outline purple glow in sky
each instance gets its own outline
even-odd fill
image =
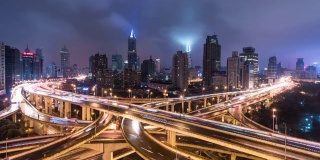
[[[65,44],[71,53],[71,64],[77,63],[81,67],[88,66],[88,57],[96,52],[107,53],[111,65],[111,55],[117,52],[127,58],[127,38],[133,28],[137,39],[137,50],[141,60],[146,59],[151,55],[155,58],[160,58],[163,67],[171,66],[171,56],[178,50],[185,50],[187,42],[191,45],[193,64],[202,66],[203,44],[207,35],[217,34],[222,48],[222,65],[226,65],[226,58],[230,56],[232,51],[242,51],[242,47],[249,46],[255,47],[259,57],[260,68],[265,68],[269,57],[275,55],[284,67],[295,68],[296,58],[304,58],[305,64],[311,64],[315,61],[320,62],[320,27],[319,0],[310,0],[306,1],[298,0],[229,0],[225,1],[217,0],[147,0],[137,0],[133,1],[123,0],[110,1],[102,0],[89,1],[85,0],[31,0],[26,1],[10,0],[2,0],[0,7],[0,40],[23,51],[28,43],[32,51],[38,47],[42,47],[46,66],[53,61],[60,66],[59,51]]]

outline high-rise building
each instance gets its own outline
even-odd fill
[[[274,83],[276,78],[277,78],[277,66],[278,66],[277,62],[277,58],[274,56],[273,56],[269,58],[268,67],[267,78],[269,83]]]
[[[213,73],[220,70],[221,62],[221,47],[218,41],[217,36],[218,35],[214,35],[212,36],[207,36],[206,41],[205,45],[204,43],[203,63],[203,85],[210,86],[212,83],[212,79]]]
[[[6,94],[10,94],[11,92],[11,90],[15,82],[21,80],[21,67],[20,56],[20,52],[17,48],[13,48],[9,46],[5,45],[5,86]]]
[[[245,61],[244,63],[243,76],[244,74],[243,81],[243,87],[247,89],[250,89],[254,87],[255,78],[254,75],[255,67],[253,62],[251,61]]]
[[[191,46],[189,45],[186,46],[186,51],[188,58],[188,67],[189,69],[192,68],[192,64],[191,53]]]
[[[305,78],[308,79],[316,79],[317,77],[317,71],[315,66],[308,66],[305,71],[306,73],[305,74]]]
[[[5,66],[5,44],[2,41],[0,44],[0,65],[1,66],[0,69],[0,95],[2,95],[6,93],[5,88],[5,67],[4,68],[3,66]]]
[[[173,55],[172,62],[172,81],[173,85],[181,89],[181,90],[188,89],[189,67],[188,69],[188,57],[187,53],[183,53],[182,51],[177,51],[177,53]]]
[[[258,87],[259,86],[258,79],[259,66],[258,65],[258,55],[259,54],[255,53],[255,48],[251,47],[244,47],[243,49],[243,53],[240,54],[240,57],[243,58],[244,62],[248,61],[252,63],[246,63],[249,64],[253,64],[254,68],[253,72],[254,76],[254,87]]]
[[[239,58],[238,53],[237,51],[233,51],[232,53],[232,57],[227,58],[227,85],[229,90],[232,90],[236,88],[241,88],[241,84],[242,70],[243,69],[241,63],[242,62],[240,56]]]
[[[57,76],[57,67],[55,63],[53,62],[49,65],[48,70],[48,76],[51,78],[56,78]]]
[[[152,57],[151,55],[149,60],[144,60],[141,66],[141,76],[142,76],[141,78],[142,82],[148,82],[149,78],[154,77],[156,72],[155,73],[156,66],[155,62],[152,58]]]
[[[35,52],[38,56],[39,58],[39,71],[40,73],[39,74],[41,79],[43,75],[43,68],[44,58],[42,53],[42,49],[41,48],[37,48],[36,47]]]
[[[160,59],[155,59],[156,70],[155,68],[156,72],[156,73],[160,73],[161,69],[160,67],[161,67],[160,63]]]
[[[128,68],[126,68],[122,74],[123,83],[122,86],[124,88],[131,88],[141,86],[141,72]]]
[[[140,58],[141,57],[137,56],[137,63],[136,70],[139,71],[141,70],[140,65],[141,67],[140,62]]]
[[[21,56],[22,58],[22,80],[34,80],[42,78],[42,72],[41,74],[42,68],[41,63],[41,59],[37,54],[30,52],[29,47],[28,49],[28,45],[27,47],[24,52],[23,52]]]
[[[112,55],[112,71],[116,71],[115,70],[119,72],[122,72],[123,71],[123,67],[122,60],[123,62],[122,57],[122,55],[116,54],[114,55]]]
[[[70,76],[69,73],[70,75],[70,55],[68,50],[65,45],[61,50],[60,52],[61,60],[61,66],[60,68],[62,72],[64,78],[66,78]]]
[[[128,68],[128,60],[124,60],[123,63],[123,67],[124,69]]]
[[[109,76],[106,74],[109,74],[108,67],[108,59],[106,55],[106,54],[101,55],[98,53],[94,55],[92,63],[92,78],[95,83],[99,86],[104,86],[108,83],[105,81],[107,81],[106,77]]]
[[[72,75],[70,76],[74,77],[77,77],[79,75],[78,70],[78,65],[77,64],[73,64],[71,71],[72,71]]]
[[[303,58],[297,58],[296,66],[296,70],[299,71],[303,71],[304,69],[304,63]]]
[[[129,37],[128,40],[128,68],[131,68],[136,70],[138,65],[137,60],[138,60],[137,56],[136,43],[136,38],[134,33],[132,29]]]

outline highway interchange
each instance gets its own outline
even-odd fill
[[[119,102],[112,100],[95,98],[91,96],[79,95],[76,97],[72,94],[61,91],[53,90],[38,84],[31,84],[27,86],[23,85],[14,89],[16,89],[13,95],[21,93],[22,89],[28,92],[40,95],[54,97],[66,101],[70,101],[75,104],[84,105],[100,111],[104,113],[108,112],[114,115],[125,117],[124,121],[125,125],[122,125],[124,131],[133,131],[129,124],[130,120],[138,121],[183,134],[209,142],[232,148],[242,152],[246,152],[268,159],[272,158],[277,159],[281,159],[284,155],[283,151],[285,138],[287,139],[287,157],[294,159],[312,159],[318,156],[320,151],[319,147],[319,143],[312,142],[291,137],[286,137],[282,135],[241,127],[204,119],[196,117],[198,113],[200,117],[214,110],[218,107],[230,107],[226,109],[235,110],[231,106],[241,104],[245,101],[248,101],[249,97],[253,97],[278,87],[285,87],[285,82],[282,85],[269,87],[268,89],[261,89],[253,93],[246,94],[231,99],[231,104],[224,105],[224,102],[212,107],[208,107],[200,110],[193,116],[165,111],[156,109],[142,107],[137,105]],[[20,103],[24,101],[19,98],[21,111],[28,117],[49,123],[53,123],[61,122],[62,126],[66,123],[73,123],[63,117],[56,122],[54,117],[39,113],[35,108],[27,108],[33,105],[27,103]],[[126,138],[127,141],[141,141],[143,136],[136,137],[138,140]],[[45,156],[35,157],[35,153],[25,154],[33,158],[39,158]],[[167,149],[166,151],[168,155],[175,156],[174,152]],[[88,125],[88,121],[82,125]],[[41,114],[41,118],[39,118],[38,114]],[[160,147],[156,147],[158,151]],[[158,144],[154,142],[154,145]],[[139,145],[145,145],[144,143]],[[145,148],[145,146],[139,146]],[[183,156],[179,156],[181,159]],[[39,152],[44,153],[44,151]]]

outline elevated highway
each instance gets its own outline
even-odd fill
[[[237,126],[229,125],[190,116],[153,109],[145,108],[135,105],[131,105],[124,103],[120,103],[113,101],[97,99],[99,100],[92,99],[88,100],[82,99],[73,99],[69,96],[60,97],[52,93],[50,96],[81,105],[104,112],[109,111],[116,115],[135,120],[163,128],[170,131],[180,133],[206,141],[214,143],[238,150],[239,151],[258,156],[259,157],[269,159],[280,159],[284,157],[284,141],[287,140],[287,150],[288,156],[292,152],[293,157],[305,159],[314,159],[315,157],[319,158],[319,143],[304,140],[291,137],[285,137],[282,135],[277,135],[266,132],[258,131]],[[230,136],[234,136],[243,141],[240,144],[233,141],[226,141],[230,140]],[[249,141],[253,141],[252,144],[243,147],[243,143]],[[219,133],[225,136],[225,140],[221,137],[215,137]],[[268,145],[273,150],[265,149]],[[257,149],[255,146],[262,146]],[[43,93],[33,93],[41,95]]]

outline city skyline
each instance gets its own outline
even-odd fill
[[[291,1],[290,5],[285,5],[288,1],[277,1],[267,4],[251,1],[233,1],[233,3],[215,1],[211,2],[207,1],[199,2],[189,1],[165,3],[158,4],[152,1],[148,2],[129,2],[125,1],[109,2],[97,1],[93,3],[81,1],[76,3],[61,1],[33,1],[24,2],[5,1],[3,6],[7,6],[6,8],[0,7],[1,12],[0,17],[7,22],[0,26],[1,41],[8,45],[15,46],[23,50],[28,43],[32,52],[36,48],[42,48],[46,67],[53,61],[59,66],[59,52],[62,46],[66,45],[71,53],[71,64],[87,64],[79,67],[86,67],[88,64],[87,60],[89,56],[97,52],[106,53],[109,59],[117,52],[126,58],[127,50],[127,39],[132,28],[135,32],[137,39],[137,49],[142,61],[152,55],[156,58],[164,59],[171,56],[178,50],[185,51],[186,45],[191,44],[193,66],[202,65],[203,44],[207,35],[218,34],[221,46],[221,65],[226,67],[226,58],[234,51],[241,52],[242,48],[248,46],[254,47],[259,55],[260,71],[267,66],[268,58],[275,55],[285,68],[295,68],[295,62],[297,58],[304,58],[306,66],[320,60],[317,54],[320,50],[317,45],[320,32],[315,29],[320,27],[319,17],[315,13],[320,2],[316,1],[301,2],[297,1]],[[171,62],[162,61],[162,66],[169,67]],[[207,11],[201,10],[213,10],[212,15],[207,15]],[[17,7],[14,11],[7,8]],[[173,5],[177,3],[182,5]]]

